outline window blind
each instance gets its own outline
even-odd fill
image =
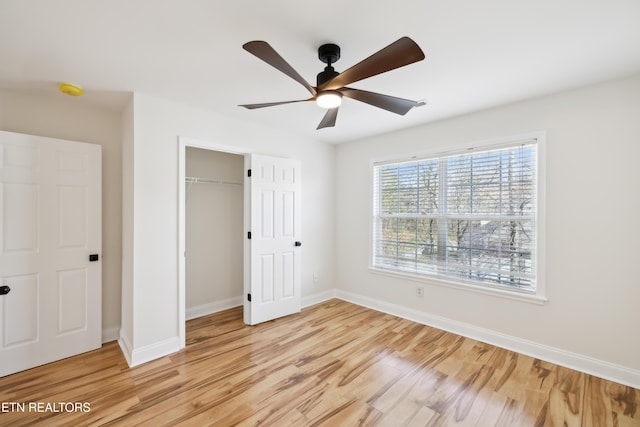
[[[434,276],[488,286],[505,287],[526,292],[535,292],[535,278],[537,152],[536,140],[530,140],[512,145],[489,149],[476,149],[401,162],[375,164],[373,168],[373,267]]]

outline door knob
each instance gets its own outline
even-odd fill
[[[298,247],[302,245],[302,243],[300,241],[296,241],[295,244],[296,247]]]
[[[5,285],[6,286],[0,286],[0,295],[4,295],[8,294],[11,290],[11,288],[10,287]]]

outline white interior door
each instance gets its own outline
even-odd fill
[[[259,155],[250,155],[245,158],[245,168],[251,171],[251,176],[245,178],[245,202],[249,209],[245,208],[245,229],[252,234],[250,239],[246,235],[245,254],[245,287],[244,320],[246,324],[253,325],[276,318],[299,312],[301,301],[301,247],[300,236],[301,226],[300,215],[301,211],[300,198],[300,162],[296,160],[277,158]]]
[[[0,132],[0,287],[0,368],[0,376],[6,375],[97,348],[101,346],[101,178],[101,146],[5,132]]]

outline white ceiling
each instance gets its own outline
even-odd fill
[[[64,96],[57,91],[58,82],[75,83],[85,88],[85,94],[76,101],[121,109],[129,92],[141,92],[256,123],[265,124],[320,141],[338,143],[640,72],[640,0],[375,0],[328,0],[312,2],[289,0],[227,0],[0,0],[0,87],[29,92],[47,92],[54,96]],[[236,106],[242,104],[308,98],[308,92],[299,84],[240,48],[246,41],[266,40],[313,86],[316,74],[325,66],[317,58],[317,46],[328,42],[340,45],[343,57],[334,66],[340,72],[405,35],[417,42],[426,54],[426,60],[350,85],[357,88],[415,100],[426,100],[428,104],[401,116],[349,99],[342,103],[335,128],[315,130],[325,112],[313,103],[300,103],[250,111]]]

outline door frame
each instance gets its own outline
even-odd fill
[[[186,193],[185,189],[186,167],[186,149],[189,147],[240,155],[246,159],[248,155],[253,154],[253,150],[219,144],[211,141],[197,139],[188,137],[178,136],[178,251],[177,255],[178,263],[178,332],[180,343],[180,348],[184,348],[186,344],[186,245]],[[247,203],[244,203],[243,210],[243,217],[248,214],[248,208]],[[246,264],[244,268],[246,271]]]

